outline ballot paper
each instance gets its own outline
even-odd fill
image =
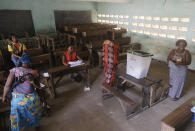
[[[84,64],[86,64],[79,60],[77,61],[67,63],[71,66],[69,67],[74,67],[79,66]]]

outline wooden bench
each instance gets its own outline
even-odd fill
[[[45,64],[45,63],[49,63],[50,68],[52,66],[51,55],[49,54],[44,54],[40,55],[31,57],[33,67],[34,66],[39,66]]]
[[[111,97],[110,93],[111,94],[117,98],[118,98],[119,102],[121,103],[121,105],[126,114],[127,120],[128,118],[131,114],[133,109],[136,105],[136,103],[128,97],[126,96],[121,92],[114,87],[110,87],[109,85],[105,84],[103,84],[102,87],[104,89],[103,92],[103,96],[102,96],[104,100],[109,98]],[[126,108],[126,109],[123,108],[125,108],[123,104],[125,104]]]
[[[121,38],[118,39],[117,37],[115,41],[117,42],[115,43],[118,43],[120,45],[128,44],[131,43],[131,37],[125,37]]]
[[[190,98],[190,99],[177,108],[166,116],[166,117],[162,119],[161,124],[161,131],[176,131],[180,129],[181,127],[182,129],[182,125],[191,118],[192,118],[193,114],[191,111],[192,106],[193,108],[192,102],[195,101],[195,98]]]
[[[41,55],[43,54],[43,49],[39,48],[34,48],[32,49],[27,49],[25,52],[31,56],[31,57]]]

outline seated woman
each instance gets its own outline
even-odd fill
[[[63,65],[67,66],[68,68],[70,66],[69,62],[73,62],[78,60],[83,61],[77,54],[77,52],[73,50],[73,46],[71,44],[68,48],[68,50],[64,52],[64,54],[62,58],[62,61]],[[77,75],[73,74],[70,74],[70,77],[76,81],[79,82],[82,80],[82,72],[78,72]]]
[[[118,57],[119,45],[114,42],[114,33],[110,32],[109,32],[108,36],[109,36],[108,40],[105,40],[103,44],[103,61],[105,69],[105,78],[103,84],[107,84],[111,86],[113,85],[115,78],[115,73],[117,68],[118,62]]]
[[[184,40],[179,40],[176,42],[176,46],[177,48],[172,50],[169,55],[167,61],[168,59],[168,63],[170,70],[169,74],[170,76],[170,80],[169,82],[171,87],[169,91],[169,95],[172,100],[176,100],[180,98],[185,82],[187,73],[187,66],[191,64],[191,55],[189,51],[185,49],[187,45],[187,42]]]
[[[4,89],[3,98],[3,102],[6,102],[8,99],[9,90],[10,92],[12,89],[11,111],[10,115],[11,129],[13,131],[25,130],[27,128],[34,128],[38,129],[40,123],[41,115],[41,106],[39,97],[35,90],[36,87],[39,87],[39,85],[34,84],[34,79],[38,78],[38,73],[35,71],[29,68],[29,64],[31,63],[30,56],[26,54],[22,58],[21,57],[22,67],[16,67],[10,70],[10,73],[7,79]],[[30,74],[32,74],[33,78],[29,78],[26,76]],[[12,83],[14,83],[13,86],[12,88]],[[14,82],[16,79],[15,84]]]
[[[12,61],[16,67],[19,67],[21,62],[20,59],[24,52],[27,50],[25,45],[18,42],[16,35],[12,34],[11,37],[12,41],[9,40],[8,49],[9,53],[10,52],[12,56],[11,60],[12,58]]]

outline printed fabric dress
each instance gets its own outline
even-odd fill
[[[170,83],[171,87],[169,91],[169,96],[172,98],[180,98],[182,91],[183,90],[186,79],[187,73],[187,66],[183,65],[177,65],[171,61],[169,61],[169,65],[170,71],[169,75],[170,77]],[[185,50],[184,53],[180,54],[175,51],[175,52],[174,56],[181,57],[183,59],[185,59],[185,52],[186,54]]]
[[[115,75],[117,67],[118,61],[118,48],[119,48],[118,44],[114,44],[112,41],[106,40],[103,45],[103,49],[104,53],[103,54],[103,58],[105,69],[105,76],[104,83],[102,84],[107,84],[111,86],[112,86],[115,79]]]
[[[21,131],[25,129],[26,127],[29,128],[34,128],[38,126],[39,126],[40,122],[41,114],[41,106],[40,99],[38,95],[35,91],[34,88],[30,82],[26,81],[27,82],[21,83],[14,88],[12,93],[11,110],[10,116],[11,128],[10,130],[15,131]],[[31,74],[35,77],[38,77],[38,73],[35,71],[34,70],[21,67],[17,67],[10,70],[11,73],[14,73],[16,78],[23,76],[26,74],[30,73]]]

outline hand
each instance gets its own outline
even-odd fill
[[[3,96],[2,101],[3,103],[7,103],[8,100],[6,96]]]
[[[65,66],[69,67],[71,65],[67,64],[64,63]]]
[[[177,65],[181,65],[183,63],[180,61],[176,61],[175,64]]]

